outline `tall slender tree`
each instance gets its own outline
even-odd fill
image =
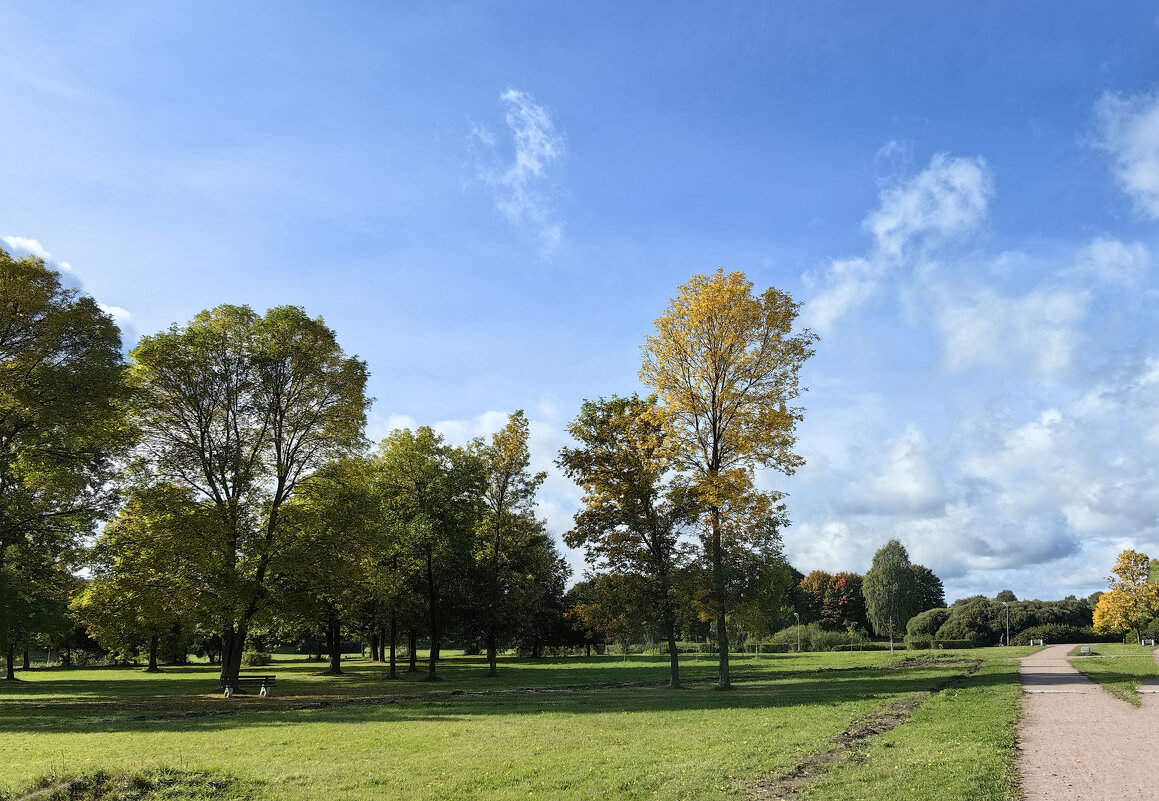
[[[888,635],[892,654],[895,636],[905,632],[908,620],[920,611],[921,601],[920,589],[906,550],[897,539],[891,539],[875,553],[871,567],[865,575],[862,583],[868,615],[875,631],[879,636]]]
[[[6,660],[5,679],[14,680],[13,616],[17,604],[28,602],[35,593],[31,576],[46,569],[67,569],[80,537],[91,532],[95,521],[111,513],[116,499],[111,491],[113,456],[129,442],[132,433],[125,422],[124,362],[120,350],[120,333],[113,321],[91,298],[61,285],[60,277],[37,258],[15,259],[0,249],[0,652]]]
[[[283,509],[303,479],[325,463],[361,448],[367,401],[364,390],[367,374],[365,363],[344,353],[331,329],[296,306],[275,307],[261,317],[248,307],[224,305],[197,315],[191,322],[142,339],[131,355],[130,381],[135,390],[134,419],[143,434],[138,454],[146,479],[172,482],[190,488],[198,502],[209,503],[218,517],[224,539],[207,543],[221,566],[215,590],[222,637],[222,676],[237,674],[249,626],[269,598],[270,563],[284,543]]]
[[[771,287],[757,296],[743,273],[718,270],[713,276],[694,275],[655,323],[656,331],[644,344],[641,379],[657,392],[659,416],[667,428],[666,446],[671,451],[674,468],[686,474],[703,510],[703,555],[710,577],[707,599],[716,617],[719,645],[719,687],[730,687],[726,616],[730,608],[730,561],[750,550],[745,538],[762,528],[743,519],[742,512],[769,510],[769,504],[754,503],[753,473],[756,467],[768,467],[790,475],[804,460],[794,452],[796,423],[802,419],[803,409],[791,405],[802,390],[798,377],[801,366],[814,352],[815,336],[807,330],[793,333],[800,306],[786,293]],[[781,496],[770,498],[774,507]]]
[[[478,529],[479,558],[484,564],[486,645],[489,673],[495,676],[497,669],[497,636],[511,584],[512,552],[527,548],[529,544],[520,534],[529,530],[520,521],[534,519],[535,493],[546,478],[546,472],[530,472],[529,422],[521,409],[509,416],[507,424],[493,435],[489,443],[478,445],[476,449],[484,470],[483,507]]]

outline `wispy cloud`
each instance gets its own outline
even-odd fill
[[[1149,219],[1159,219],[1159,88],[1152,93],[1130,96],[1106,93],[1096,105],[1095,111],[1098,127],[1098,145],[1110,154],[1114,163],[1114,172],[1120,187],[1133,201],[1138,211]]]
[[[562,242],[563,224],[555,204],[560,190],[551,180],[551,168],[563,159],[566,153],[565,139],[549,109],[534,102],[529,93],[516,89],[508,89],[499,98],[505,112],[505,123],[513,145],[510,159],[495,159],[493,164],[478,164],[476,177],[489,187],[495,195],[495,209],[516,229],[534,239],[544,255],[550,255]],[[473,124],[473,136],[490,150],[497,148],[498,139],[490,130]]]
[[[37,239],[17,236],[5,236],[1,238],[9,253],[15,256],[31,256],[43,260],[48,267],[57,271],[61,276],[61,283],[68,288],[83,289],[83,284],[69,263],[55,258]]]

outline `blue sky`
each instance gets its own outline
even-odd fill
[[[1131,546],[1159,556],[1159,338],[1155,311],[1159,288],[1159,13],[1151,3],[1001,3],[589,4],[175,3],[6,3],[0,9],[6,42],[0,53],[0,236],[11,251],[43,254],[119,316],[129,337],[157,330],[219,303],[300,304],[335,327],[345,348],[370,362],[374,438],[396,425],[433,424],[457,442],[492,430],[516,407],[532,417],[536,463],[547,470],[582,399],[638,390],[639,346],[678,285],[697,272],[739,268],[761,289],[773,284],[805,302],[804,321],[822,336],[809,368],[799,449],[809,464],[791,478],[765,473],[763,483],[791,492],[786,549],[797,568],[865,571],[874,550],[892,536],[943,577],[950,598],[1011,588],[1021,597],[1056,597],[1099,590],[1118,550]],[[540,505],[557,535],[566,529],[580,493],[553,470]]]

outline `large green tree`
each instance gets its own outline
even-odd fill
[[[222,675],[237,674],[249,626],[270,597],[270,562],[284,545],[283,509],[303,479],[327,462],[357,450],[362,445],[366,406],[366,363],[344,354],[333,331],[319,318],[310,318],[301,307],[279,306],[260,316],[248,307],[225,305],[201,313],[188,323],[142,339],[131,355],[130,379],[135,392],[134,418],[143,435],[139,455],[149,478],[179,484],[192,490],[197,500],[212,505],[224,536],[205,542],[221,566],[213,589],[222,637]]]
[[[13,679],[13,613],[17,604],[36,596],[31,577],[49,569],[67,570],[80,537],[91,532],[95,521],[111,512],[114,501],[111,486],[114,456],[131,438],[124,417],[124,368],[119,329],[91,298],[61,285],[59,275],[37,258],[15,259],[0,249],[0,651],[6,660],[6,678]]]
[[[680,535],[696,514],[693,495],[669,475],[670,464],[663,446],[665,430],[655,413],[655,400],[634,396],[586,401],[568,429],[579,447],[561,449],[557,464],[584,489],[583,506],[575,516],[575,527],[564,536],[568,546],[585,549],[587,557],[597,569],[638,576],[651,614],[658,618],[668,645],[670,660],[670,686],[679,686],[679,657],[676,645],[677,607],[675,576],[688,557]]]
[[[920,611],[921,599],[918,582],[909,560],[908,553],[898,540],[891,539],[875,553],[871,567],[863,579],[863,589],[869,618],[877,635],[889,637],[891,653],[895,636],[905,632],[908,620]]]
[[[667,445],[673,455],[673,468],[686,473],[703,509],[703,553],[711,580],[706,601],[716,616],[719,644],[719,687],[730,687],[726,617],[733,602],[729,590],[737,559],[768,546],[752,534],[771,530],[762,523],[743,519],[748,512],[766,513],[781,497],[775,494],[767,505],[753,501],[755,467],[766,467],[791,475],[804,461],[794,450],[796,423],[802,419],[803,409],[791,405],[800,393],[799,370],[814,351],[815,336],[807,330],[793,333],[800,306],[786,293],[771,287],[757,296],[743,273],[718,271],[712,275],[696,275],[679,290],[643,346],[642,380],[657,392],[659,413],[668,430]]]

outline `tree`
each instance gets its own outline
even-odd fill
[[[303,479],[323,464],[361,447],[367,401],[364,391],[367,374],[365,363],[344,353],[322,318],[310,318],[300,307],[278,306],[261,317],[248,307],[224,305],[198,314],[191,322],[142,339],[131,355],[130,381],[135,391],[134,420],[143,435],[138,454],[148,480],[171,482],[192,490],[197,501],[212,506],[224,537],[206,543],[221,566],[213,587],[222,623],[222,676],[238,673],[249,625],[269,600],[271,562],[285,541],[282,511]]]
[[[910,570],[910,563],[907,551],[896,539],[892,539],[875,553],[870,570],[865,574],[863,585],[868,615],[876,633],[880,636],[885,635],[889,636],[891,653],[896,632],[904,632],[908,620],[918,612],[919,591],[914,572]]]
[[[928,568],[919,564],[911,564],[909,569],[913,572],[917,585],[918,596],[917,605],[919,612],[938,608],[945,608],[944,588],[941,580]]]
[[[479,520],[483,474],[481,461],[466,450],[445,445],[441,436],[425,425],[414,431],[407,429],[396,430],[381,443],[376,457],[380,473],[379,479],[391,525],[397,530],[406,568],[421,584],[425,601],[430,640],[428,679],[435,680],[441,635],[447,626],[449,614],[467,591],[464,581],[472,575],[475,525]]]
[[[529,422],[520,409],[509,416],[508,423],[492,436],[490,443],[476,447],[484,469],[483,499],[483,513],[479,522],[480,560],[486,564],[485,616],[487,657],[490,675],[495,675],[497,668],[496,636],[504,611],[505,596],[509,593],[512,580],[511,564],[513,555],[530,544],[516,534],[529,529],[519,522],[534,519],[535,492],[547,477],[545,472],[530,473]]]
[[[91,298],[61,286],[59,275],[37,258],[15,259],[0,249],[0,652],[6,660],[6,679],[14,679],[13,616],[18,600],[30,598],[28,586],[15,585],[22,571],[55,566],[65,570],[81,536],[91,532],[95,522],[111,512],[116,500],[112,491],[113,458],[132,438],[124,418],[124,368],[119,331],[111,318]]]
[[[1109,591],[1099,597],[1094,611],[1093,624],[1098,633],[1120,633],[1132,630],[1139,639],[1147,623],[1159,614],[1159,585],[1150,582],[1150,560],[1147,555],[1130,550],[1125,550],[1119,554],[1108,580]]]
[[[669,462],[663,447],[664,429],[654,414],[655,400],[633,397],[583,402],[579,415],[567,428],[580,447],[562,449],[556,464],[584,489],[583,506],[575,516],[575,527],[563,536],[568,546],[585,548],[588,560],[595,566],[622,575],[636,575],[642,582],[649,610],[660,620],[670,655],[670,686],[679,687],[679,657],[676,645],[677,596],[673,576],[684,565],[686,552],[681,542],[681,531],[695,515],[692,495],[668,478]]]
[[[719,641],[719,687],[730,687],[726,617],[730,609],[728,560],[748,550],[741,534],[755,530],[737,519],[740,509],[758,509],[751,499],[755,467],[768,467],[790,475],[804,460],[793,452],[796,425],[804,411],[790,405],[802,390],[797,376],[802,365],[812,354],[816,336],[807,330],[794,335],[793,328],[800,306],[787,294],[772,287],[756,297],[743,273],[718,270],[713,276],[697,275],[683,286],[664,314],[655,321],[656,331],[644,344],[641,379],[657,392],[659,417],[667,428],[666,447],[671,454],[673,468],[684,473],[702,509],[702,549],[711,580],[706,599],[715,612]],[[769,501],[774,506],[782,496],[772,492]]]
[[[89,555],[94,575],[73,603],[89,631],[105,648],[125,653],[143,649],[149,654],[149,671],[158,670],[158,650],[161,639],[176,630],[191,631],[209,615],[208,575],[214,568],[197,540],[221,534],[213,531],[217,520],[210,509],[195,502],[189,489],[170,484],[131,488],[127,501],[113,520],[109,522]]]

